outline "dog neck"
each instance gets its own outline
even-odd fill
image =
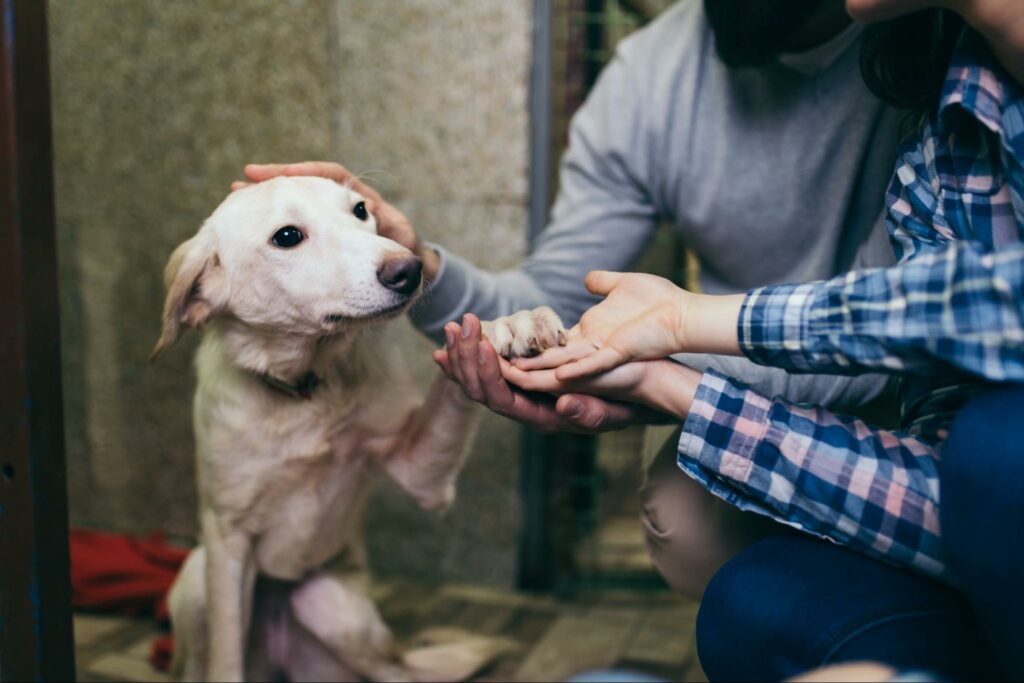
[[[216,328],[211,331],[220,336],[226,353],[231,364],[260,377],[270,387],[279,391],[305,398],[318,385],[325,381],[331,369],[333,359],[351,349],[361,336],[360,330],[355,329],[327,337],[317,337],[256,328],[234,320],[222,320],[210,325]]]

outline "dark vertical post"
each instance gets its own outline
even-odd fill
[[[606,0],[584,0],[585,18],[584,56],[583,60],[585,72],[584,76],[587,92],[595,84],[603,68],[607,58],[605,54],[607,47]]]
[[[528,241],[530,250],[546,225],[551,197],[550,160],[552,113],[552,38],[553,0],[534,0],[532,50],[529,99],[530,112],[530,163],[528,225]],[[519,556],[519,585],[523,588],[537,590],[549,588],[554,576],[548,515],[551,459],[545,436],[529,429],[523,429],[521,441],[521,483],[522,527]]]
[[[70,598],[67,501],[64,454],[55,227],[46,14],[46,2],[39,0],[0,0],[0,245],[0,401],[0,680],[75,680]]]

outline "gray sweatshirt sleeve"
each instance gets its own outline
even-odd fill
[[[674,354],[672,359],[702,371],[709,368],[750,386],[754,390],[768,397],[781,396],[791,403],[820,405],[834,412],[843,413],[850,412],[874,399],[892,386],[890,376],[881,374],[865,374],[853,376],[845,376],[789,373],[782,369],[758,365],[746,358],[740,357],[699,354]]]
[[[411,311],[412,322],[430,338],[441,340],[444,324],[470,311],[486,320],[544,304],[553,307],[570,327],[597,299],[586,291],[582,282],[587,272],[595,269],[628,270],[646,248],[657,226],[657,212],[644,188],[649,187],[642,121],[634,91],[635,86],[620,55],[607,66],[571,125],[569,147],[561,162],[560,189],[549,226],[541,233],[533,252],[518,269],[494,273],[483,271],[441,247],[442,268],[421,301]]]

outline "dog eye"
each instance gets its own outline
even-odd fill
[[[369,215],[364,201],[359,201],[353,208],[353,213],[357,219],[363,221],[367,220]]]
[[[304,235],[297,227],[289,225],[282,228],[275,232],[271,240],[274,245],[286,249],[295,247],[304,240]]]

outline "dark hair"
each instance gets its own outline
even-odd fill
[[[860,64],[863,78],[869,89],[882,100],[896,107],[926,112],[935,107],[938,101],[951,57],[965,24],[960,16],[948,10],[927,9],[866,27],[861,49]]]

